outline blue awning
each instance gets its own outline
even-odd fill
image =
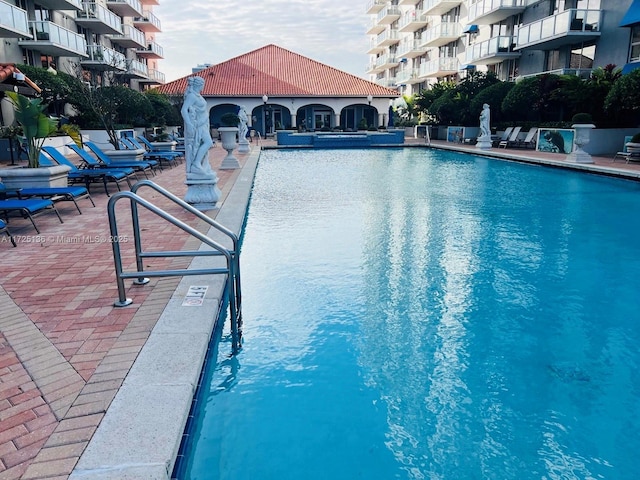
[[[475,65],[471,64],[464,64],[462,65],[461,65],[459,70],[473,70],[477,67]]]
[[[627,74],[634,70],[638,68],[640,68],[640,60],[639,62],[635,62],[627,63],[622,69],[621,73],[623,74]]]
[[[465,26],[465,29],[463,29],[462,33],[476,33],[480,30],[479,29],[478,25],[474,24],[473,24]]]
[[[632,26],[632,25],[640,23],[640,0],[634,0],[619,25],[619,26],[624,27]]]

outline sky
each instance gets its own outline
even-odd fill
[[[269,44],[273,44],[360,77],[366,78],[365,70],[370,58],[364,53],[368,50],[369,42],[366,31],[370,16],[365,14],[366,0],[180,0],[161,0],[152,10],[161,22],[162,32],[156,35],[156,42],[163,47],[164,57],[159,64],[159,70],[164,73],[168,82],[191,74],[191,69],[199,64],[217,64]]]

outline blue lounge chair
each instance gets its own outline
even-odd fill
[[[79,147],[75,144],[66,145],[77,154],[88,169],[101,170],[120,171],[128,176],[134,177],[137,181],[137,177],[134,169],[130,167],[124,167],[112,168],[105,165],[95,158],[91,156],[91,154],[85,150]]]
[[[149,172],[153,175],[155,175],[155,169],[158,165],[158,161],[153,160],[137,161],[113,160],[99,147],[94,142],[88,141],[84,143],[100,162],[110,168],[133,168],[136,172],[140,172],[144,174],[147,179],[148,177],[147,172]]]
[[[52,211],[56,214],[61,223],[63,223],[63,221],[51,200],[45,199],[39,199],[33,198],[31,199],[10,199],[0,200],[0,212],[5,218],[5,222],[8,223],[9,215],[12,213],[16,213],[25,218],[29,218],[37,233],[41,233],[33,219],[38,215]]]
[[[180,152],[168,150],[158,150],[149,142],[143,137],[139,136],[137,140],[132,138],[127,138],[128,141],[137,147],[144,148],[147,152],[149,157],[165,163],[171,167],[183,158],[183,154]]]
[[[131,183],[128,176],[124,173],[120,171],[114,171],[106,169],[80,169],[69,160],[60,152],[52,146],[43,146],[42,151],[48,155],[53,161],[49,160],[45,155],[41,155],[40,159],[40,163],[44,165],[53,165],[54,163],[69,166],[71,169],[68,174],[69,181],[73,183],[84,183],[88,191],[91,183],[101,182],[104,186],[105,192],[109,197],[108,186],[109,182],[115,183],[119,191],[120,189],[120,183],[124,181],[131,187]]]
[[[9,231],[4,221],[0,220],[0,233],[4,233],[9,237],[12,244],[15,248],[17,246],[15,240]]]
[[[77,186],[59,187],[20,188],[18,189],[6,189],[5,185],[0,182],[0,198],[4,197],[11,199],[16,198],[20,199],[33,198],[31,197],[43,198],[51,200],[55,203],[62,201],[68,201],[73,202],[80,215],[82,212],[76,200],[87,198],[95,208],[95,204],[86,187]]]

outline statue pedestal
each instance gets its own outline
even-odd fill
[[[477,139],[476,148],[480,149],[487,150],[492,148],[492,140],[490,136],[484,135],[486,136],[478,137]]]
[[[239,140],[238,145],[237,152],[241,154],[248,153],[251,151],[249,145],[249,141],[245,138],[243,138]]]
[[[207,177],[187,175],[185,183],[188,187],[184,200],[199,210],[204,211],[218,208],[216,204],[220,198],[221,193],[217,185],[218,179],[214,172],[213,176]]]

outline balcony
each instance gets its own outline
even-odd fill
[[[378,35],[375,40],[375,43],[377,47],[385,48],[392,45],[399,43],[399,32],[395,29],[388,29]]]
[[[404,15],[400,21],[399,31],[405,33],[411,33],[427,25],[427,17],[423,15],[423,10],[415,9],[408,12]]]
[[[127,69],[123,74],[131,78],[146,79],[149,75],[148,66],[144,63],[137,60],[127,59]]]
[[[434,16],[438,16],[443,14],[458,6],[462,3],[462,0],[425,0],[423,7],[423,11],[425,15]]]
[[[420,0],[401,0],[397,3],[400,5],[406,5],[413,6],[419,3]]]
[[[161,32],[161,25],[159,20],[152,12],[148,11],[144,11],[142,16],[138,17],[134,17],[133,22],[134,26],[142,31],[146,33],[157,32]]]
[[[531,48],[547,50],[555,49],[561,46],[590,41],[601,36],[600,30],[602,10],[595,10],[570,9],[560,13],[519,27],[515,49],[526,49]]]
[[[395,77],[389,77],[387,78],[381,78],[375,79],[375,83],[381,86],[389,88],[395,88],[397,82]]]
[[[367,66],[367,73],[373,74],[382,72],[398,65],[399,61],[395,54],[391,54],[389,55],[384,55],[376,58],[376,60]]]
[[[82,10],[82,0],[38,0],[37,3],[42,6],[48,9],[57,10]]]
[[[400,43],[395,54],[399,57],[404,58],[414,58],[424,54],[426,50],[420,46],[419,40],[411,40]]]
[[[110,37],[112,42],[121,46],[125,48],[138,48],[143,47],[147,44],[146,39],[144,33],[134,27],[130,25],[124,24],[123,27],[123,35],[111,35]]]
[[[393,6],[389,5],[379,12],[377,16],[377,21],[379,24],[388,25],[398,20],[401,16],[400,10],[398,6]]]
[[[138,0],[107,0],[106,4],[109,9],[117,14],[122,17],[128,17],[141,16],[143,12],[142,3]]]
[[[27,12],[17,7],[0,0],[0,37],[13,38],[20,36],[31,37],[29,30],[27,16]]]
[[[396,85],[404,85],[411,84],[420,83],[419,74],[419,68],[409,68],[397,73],[396,78]]]
[[[482,24],[487,25],[497,23],[510,17],[522,13],[526,8],[529,0],[482,0],[469,6],[468,19],[468,23]]]
[[[82,57],[86,56],[86,41],[84,36],[78,34],[61,26],[49,21],[31,21],[29,23],[33,40],[21,40],[17,43],[22,47],[28,50],[36,50],[43,54],[52,56],[73,57]]]
[[[462,36],[460,24],[451,22],[443,22],[423,32],[419,41],[422,48],[433,48],[442,46],[457,40]]]
[[[89,2],[84,4],[83,11],[77,12],[75,22],[79,25],[95,33],[102,34],[123,35],[121,18],[101,5],[101,4]]]
[[[92,45],[87,48],[88,58],[82,59],[80,64],[85,68],[91,70],[99,70],[103,71],[110,70],[125,72],[127,68],[127,60],[124,55],[110,48],[100,45]]]
[[[424,63],[420,65],[419,74],[419,78],[436,78],[450,75],[457,74],[459,69],[459,60],[455,57],[443,57],[445,58],[440,58]]]
[[[386,26],[386,25],[377,23],[377,19],[372,19],[374,20],[371,20],[367,29],[366,34],[371,35],[376,35],[380,33],[385,30]]]
[[[514,43],[515,40],[513,36],[499,36],[476,44],[470,45],[467,50],[466,59],[466,64],[483,65],[490,65],[499,63],[505,60],[521,57],[521,53],[514,51],[515,44]]]
[[[139,83],[158,84],[165,84],[165,74],[157,70],[153,69],[149,69],[147,78],[143,79],[140,79]]]
[[[147,48],[140,49],[136,49],[136,54],[141,57],[153,59],[160,59],[164,58],[163,49],[161,46],[154,42],[150,42],[147,44]]]
[[[568,75],[577,76],[584,80],[590,79],[593,69],[589,68],[582,69],[568,68],[564,68],[562,69],[558,69],[541,72],[538,72],[533,74],[521,75],[515,78],[517,82],[525,78],[535,77],[543,75],[547,75],[551,74],[556,75]]]
[[[376,14],[385,7],[388,2],[387,0],[370,0],[367,5],[366,8],[365,13],[368,14]]]

